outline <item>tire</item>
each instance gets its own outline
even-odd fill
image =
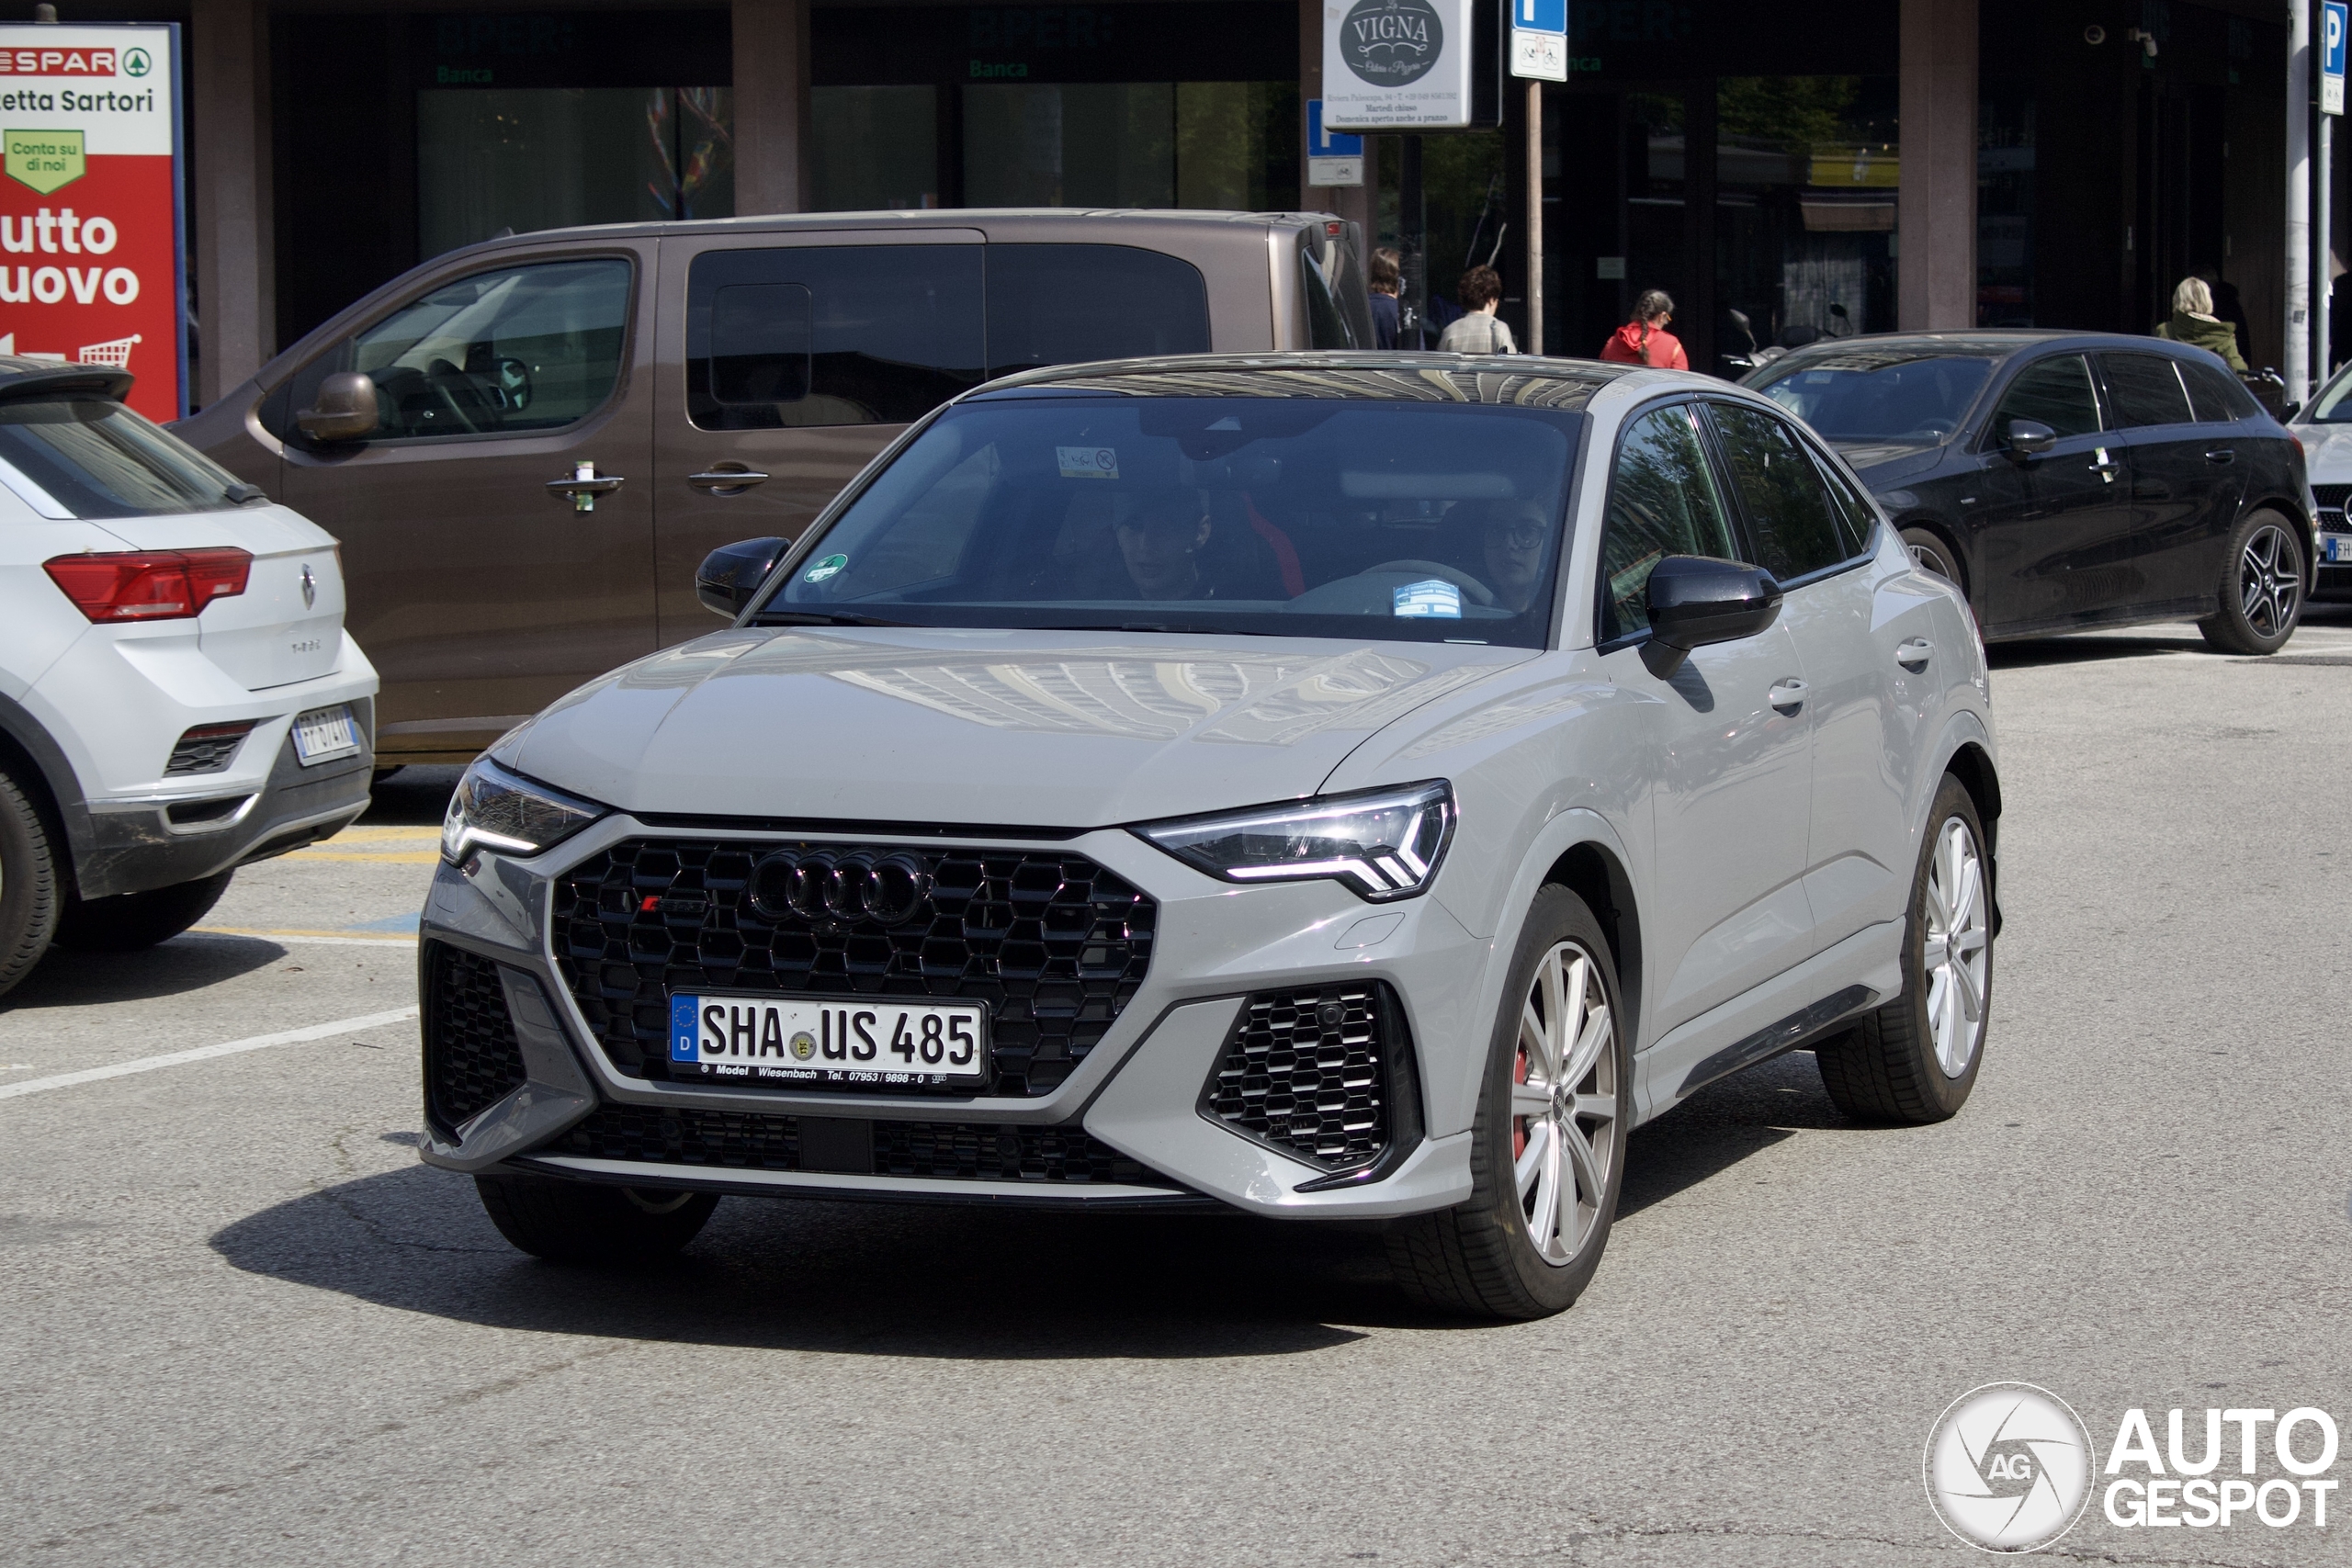
[[[1917,869],[1902,942],[1903,995],[1863,1018],[1856,1027],[1815,1046],[1816,1062],[1830,1100],[1848,1116],[1866,1121],[1923,1125],[1951,1118],[1966,1102],[1977,1077],[1987,1028],[1993,980],[1992,891],[1986,874],[1983,828],[1972,798],[1957,779],[1947,773],[1938,790]],[[1956,924],[1962,936],[1957,959],[1948,937]],[[1956,916],[1952,888],[1959,884]]]
[[[0,772],[0,994],[15,987],[49,950],[56,929],[62,899],[47,828],[29,796],[6,772]]]
[[[396,764],[388,766],[377,766],[371,771],[370,784],[371,791],[384,783],[392,776],[401,772],[404,765]]]
[[[151,948],[186,931],[212,908],[232,880],[233,871],[164,888],[87,900],[66,898],[57,924],[54,941],[57,947],[78,952],[130,952]]]
[[[477,1176],[477,1190],[485,1210],[502,1235],[515,1247],[548,1261],[596,1265],[646,1264],[667,1259],[690,1243],[702,1229],[718,1202],[718,1194],[600,1185],[526,1175]]]
[[[1966,595],[1967,586],[1964,575],[1951,547],[1939,536],[1925,528],[1913,527],[1901,530],[1900,537],[1914,564],[1953,583]]]
[[[1501,1015],[1497,1021],[1472,1130],[1473,1194],[1455,1208],[1396,1222],[1387,1235],[1391,1271],[1401,1289],[1422,1303],[1449,1313],[1510,1320],[1544,1317],[1570,1307],[1589,1283],[1603,1252],[1623,1186],[1633,1105],[1631,1064],[1616,969],[1605,934],[1583,900],[1564,886],[1546,886],[1537,896],[1514,956]],[[1568,1053],[1563,1088],[1576,1092],[1571,1102],[1544,1089],[1549,1049]],[[1571,1201],[1544,1223],[1546,1197],[1565,1190]],[[1530,1009],[1561,1027],[1537,1032],[1521,1024]],[[1530,1179],[1522,1185],[1517,1167],[1529,1163]]]
[[[2303,547],[2291,522],[2275,511],[2258,508],[2243,518],[2231,533],[2214,615],[2198,622],[2200,632],[2212,648],[2233,654],[2259,656],[2276,653],[2290,639],[2300,622],[2308,581]]]

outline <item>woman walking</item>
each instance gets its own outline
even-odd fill
[[[1446,326],[1437,345],[1441,352],[1487,355],[1518,353],[1518,349],[1509,326],[1495,316],[1502,295],[1499,276],[1490,266],[1474,266],[1462,276],[1456,295],[1465,313]]]
[[[2174,291],[2172,315],[2155,329],[2154,336],[2204,348],[2219,355],[2234,372],[2244,376],[2248,367],[2238,348],[2234,328],[2214,313],[2214,303],[2209,284],[2195,275],[2181,280]]]
[[[1689,370],[1689,359],[1679,340],[1666,330],[1674,311],[1674,302],[1664,290],[1645,289],[1637,299],[1632,317],[1603,345],[1600,356],[1603,361]]]

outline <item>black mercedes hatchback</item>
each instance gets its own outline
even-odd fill
[[[2213,354],[2167,341],[2119,334],[1989,331],[1871,335],[1815,343],[1756,369],[1744,380],[1798,414],[1840,449],[1895,522],[1915,559],[1962,587],[1988,641],[2154,620],[2193,618],[2212,646],[2237,654],[2274,653],[2293,634],[2312,580],[2315,523],[2301,447]]]

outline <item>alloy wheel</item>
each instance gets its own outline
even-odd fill
[[[1958,574],[1940,550],[1931,546],[1916,543],[1906,543],[1905,548],[1914,565],[1923,570],[1956,583],[1958,580]]]
[[[2281,637],[2292,626],[2303,585],[2299,553],[2284,529],[2274,524],[2264,524],[2248,537],[2239,563],[2239,587],[2243,616],[2256,634],[2266,639]]]
[[[1990,937],[1983,863],[1973,834],[1962,818],[1953,816],[1943,822],[1928,865],[1921,966],[1928,984],[1927,1013],[1938,1063],[1947,1077],[1961,1078],[1973,1060],[1984,1028],[1988,977]]]
[[[1511,1090],[1512,1154],[1519,1212],[1535,1249],[1547,1262],[1561,1267],[1577,1258],[1600,1225],[1619,1144],[1615,1125],[1620,1111],[1615,1023],[1596,957],[1576,941],[1556,944],[1541,962],[1522,1003]]]

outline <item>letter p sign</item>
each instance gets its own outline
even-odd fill
[[[2346,0],[2324,0],[2320,11],[2321,44],[2321,112],[2340,116],[2344,113],[2347,18]]]

